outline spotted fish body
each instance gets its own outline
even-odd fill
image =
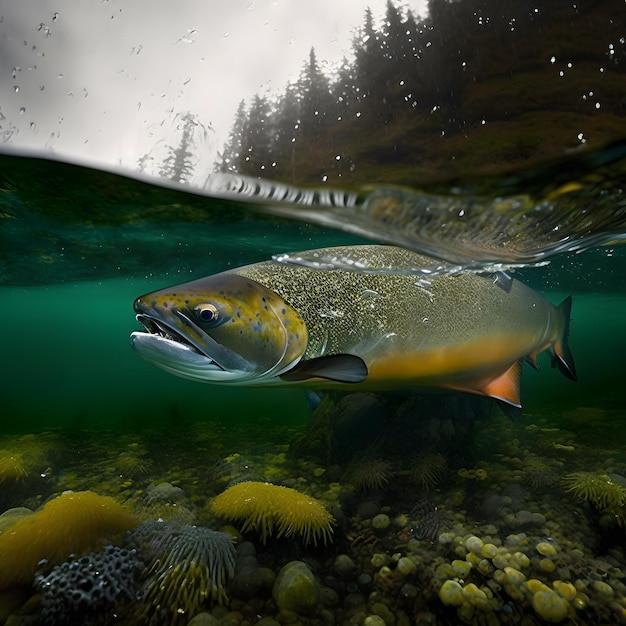
[[[550,348],[562,372],[575,380],[574,364],[567,344],[570,298],[558,308],[515,279],[504,287],[491,277],[468,273],[436,276],[426,281],[411,273],[371,273],[343,270],[318,270],[303,266],[266,261],[142,296],[134,303],[138,318],[149,332],[134,332],[130,343],[147,359],[172,373],[209,382],[231,382],[239,384],[298,384],[309,387],[378,390],[410,388],[440,388],[460,390],[494,397],[519,406],[519,377],[523,358],[535,364],[536,355]],[[430,261],[415,253],[397,247],[369,245],[319,250],[321,258],[336,256],[353,261],[355,266],[418,267]],[[219,313],[221,325],[197,330],[204,306]]]

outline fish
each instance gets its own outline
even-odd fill
[[[408,273],[372,273],[342,269],[325,271],[270,260],[234,269],[141,296],[133,302],[137,320],[143,328],[131,334],[130,343],[143,359],[170,373],[201,382],[250,386],[279,385],[355,391],[420,390],[452,390],[492,397],[514,407],[520,407],[520,376],[524,360],[537,368],[537,355],[549,350],[553,364],[570,380],[578,379],[568,341],[572,296],[556,306],[515,278],[469,272],[436,275],[427,280]],[[370,264],[392,267],[418,266],[430,260],[405,248],[383,245],[355,245],[307,251],[307,256],[351,258],[355,268]]]

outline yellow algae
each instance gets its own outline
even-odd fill
[[[319,538],[326,544],[332,536],[334,519],[320,501],[287,487],[278,486],[267,483],[250,481],[237,484],[227,489],[215,498],[211,506],[212,513],[220,517],[243,522],[243,533],[250,529],[260,533],[262,544],[275,533],[276,538],[300,535],[306,544],[310,542],[316,544]]]

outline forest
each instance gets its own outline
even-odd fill
[[[379,25],[368,8],[352,42],[352,48],[338,67],[326,72],[313,47],[296,82],[286,85],[282,93],[253,95],[240,103],[228,138],[215,169],[299,184],[367,185],[383,182],[416,186],[420,181],[491,169],[555,155],[588,143],[601,143],[626,135],[626,14],[621,0],[538,0],[533,4],[516,0],[429,0],[426,16],[417,16],[410,8],[390,1]]]

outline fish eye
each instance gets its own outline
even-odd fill
[[[209,303],[202,303],[194,307],[195,314],[196,313],[202,322],[213,322],[217,320],[219,315],[218,309],[213,304]]]

